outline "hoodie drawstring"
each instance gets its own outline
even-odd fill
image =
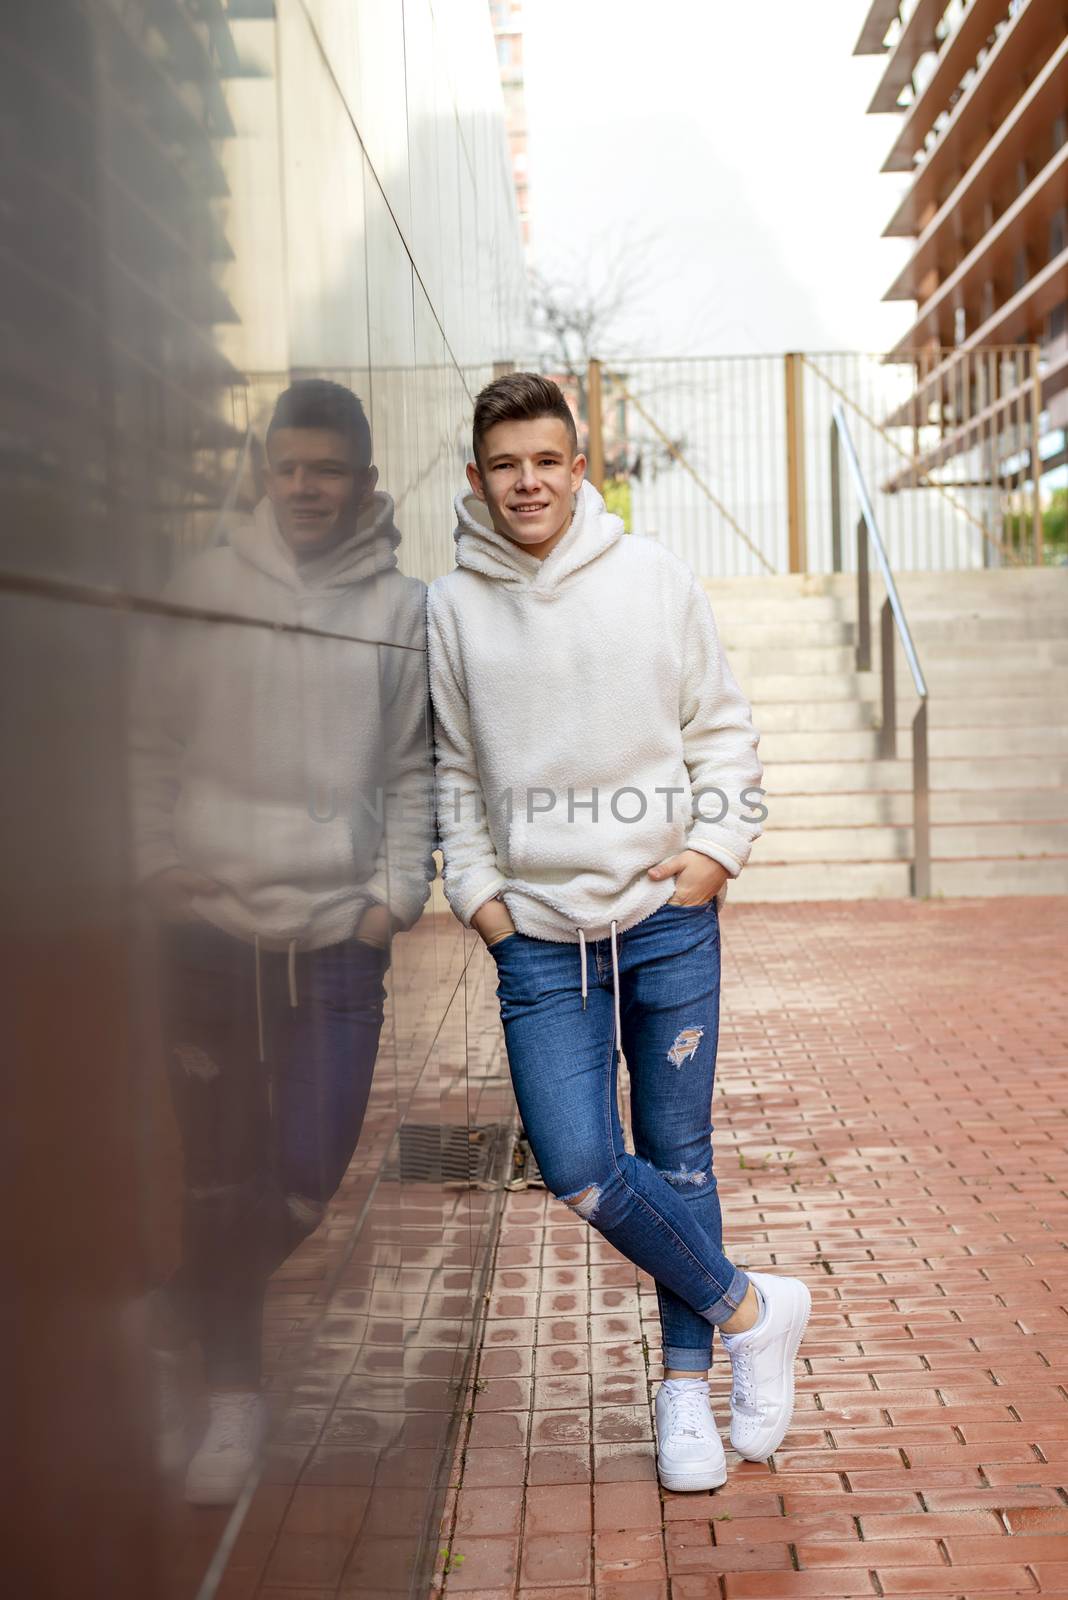
[[[258,1057],[261,1064],[265,1062],[265,1039],[260,936],[256,934],[254,938],[256,1013],[258,1041]],[[296,969],[296,939],[290,939],[287,950],[287,974],[289,1003],[291,1008],[298,1008],[299,1002]]]
[[[617,1060],[622,1059],[621,1024],[617,935],[617,924],[614,919],[611,923],[611,947],[613,971],[613,985],[615,1028],[615,1047]]]
[[[614,1047],[617,1059],[622,1057],[622,1044],[617,931],[617,923],[614,919],[610,925],[610,932],[613,978],[614,1025],[615,1031]],[[579,944],[581,976],[582,1009],[587,1009],[588,982],[587,977],[587,955],[586,938],[583,928],[577,928]]]
[[[255,966],[255,987],[258,1040],[258,1055],[261,1065],[265,1060],[263,1009],[262,998],[261,954],[260,939],[258,933],[254,938]]]

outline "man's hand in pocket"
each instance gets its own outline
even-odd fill
[[[714,898],[729,876],[727,869],[718,862],[698,851],[686,850],[649,869],[649,876],[657,881],[676,876],[675,892],[667,904],[690,906],[708,903]]]
[[[471,920],[472,926],[487,946],[516,931],[509,913],[503,901],[493,899],[484,903],[474,914]]]

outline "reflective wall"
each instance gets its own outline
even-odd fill
[[[424,627],[425,583],[453,565],[451,500],[461,481],[473,393],[521,346],[521,257],[488,8],[478,0],[16,0],[0,17],[6,247],[0,254],[4,748],[5,962],[11,1084],[4,1169],[13,1264],[7,1566],[12,1591],[44,1597],[422,1593],[429,1573],[455,1419],[508,1157],[512,1110],[484,952],[447,913],[436,881]]]

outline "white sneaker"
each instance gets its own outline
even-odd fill
[[[170,1475],[186,1465],[189,1456],[187,1433],[189,1392],[187,1351],[154,1348],[151,1353],[154,1408],[155,1412],[153,1433],[156,1461],[161,1472]]]
[[[663,1488],[674,1491],[693,1491],[714,1489],[726,1483],[727,1473],[725,1451],[710,1407],[707,1381],[695,1380],[664,1380],[657,1394],[655,1405],[656,1432],[658,1443],[657,1470]]]
[[[764,1298],[764,1309],[756,1325],[742,1333],[720,1336],[732,1363],[731,1424],[730,1435],[732,1447],[745,1459],[763,1462],[780,1446],[791,1421],[794,1404],[794,1361],[811,1309],[811,1292],[801,1280],[791,1277],[749,1272],[749,1276]]]
[[[189,1457],[187,1434],[194,1385],[190,1368],[191,1347],[187,1329],[171,1308],[166,1290],[155,1289],[125,1305],[122,1315],[122,1337],[131,1354],[147,1351],[148,1373],[150,1383],[148,1419],[151,1425],[154,1454],[158,1471],[168,1476],[185,1467]]]
[[[265,1401],[260,1394],[248,1391],[218,1391],[209,1395],[210,1422],[205,1438],[189,1464],[186,1479],[186,1500],[197,1505],[230,1505],[236,1501],[249,1473],[257,1461],[265,1437],[267,1416]]]

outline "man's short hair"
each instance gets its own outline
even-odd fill
[[[574,417],[561,389],[553,380],[532,372],[517,372],[497,378],[481,390],[476,399],[473,426],[473,451],[476,464],[480,464],[480,452],[486,433],[500,422],[535,420],[542,417],[555,417],[564,423],[568,431],[573,455],[578,455],[578,436]]]
[[[359,398],[349,389],[332,381],[317,378],[297,379],[279,395],[266,434],[268,452],[272,434],[281,428],[297,428],[329,430],[350,439],[356,469],[366,468],[372,462],[372,441],[369,423]]]

